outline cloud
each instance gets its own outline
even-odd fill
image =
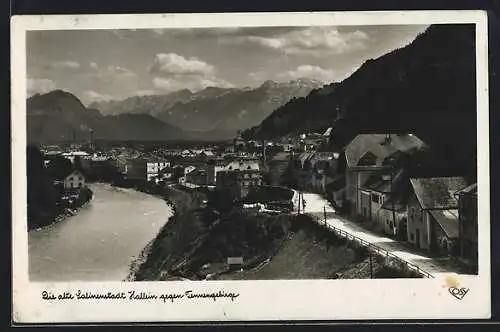
[[[101,94],[92,90],[87,90],[83,92],[82,99],[87,105],[93,102],[99,102],[113,100],[116,98],[106,94]]]
[[[295,80],[301,78],[305,78],[314,79],[325,83],[329,82],[334,81],[338,79],[338,75],[334,70],[324,69],[318,66],[308,65],[300,65],[296,69],[287,71],[283,73],[278,74],[278,78],[285,80]]]
[[[341,32],[335,27],[310,27],[305,29],[284,30],[273,35],[264,36],[256,35],[239,36],[220,38],[219,42],[223,44],[234,44],[238,45],[245,44],[250,44],[292,55],[297,54],[322,55],[326,53],[331,54],[342,54],[366,48],[369,37],[365,32],[358,30]]]
[[[183,75],[213,75],[215,71],[214,66],[198,59],[194,58],[186,58],[180,55],[173,53],[160,53],[155,56],[153,64],[150,68],[150,73],[160,76]]]
[[[126,68],[118,66],[111,65],[104,68],[99,67],[96,63],[91,63],[90,65],[95,71],[94,75],[102,81],[102,82],[110,84],[129,84],[137,81],[138,77],[136,73]]]
[[[76,69],[80,68],[80,63],[75,61],[67,60],[63,61],[55,61],[49,64],[49,68],[56,69]]]
[[[155,56],[153,63],[150,68],[149,72],[154,75],[153,84],[155,88],[170,92],[184,89],[188,89],[192,91],[198,91],[208,87],[234,87],[231,83],[223,79],[216,76],[217,72],[215,66],[199,59],[195,58],[189,58],[173,53],[160,53]]]
[[[171,92],[172,91],[176,91],[184,89],[188,89],[194,92],[199,91],[205,88],[209,87],[213,87],[230,88],[234,86],[230,83],[217,77],[188,76],[177,76],[170,78],[165,78],[157,77],[153,79],[153,83],[155,88]]]
[[[51,91],[56,89],[56,82],[50,79],[40,79],[28,78],[27,81],[27,93],[28,97],[38,93],[42,94],[47,93]]]

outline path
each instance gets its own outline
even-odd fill
[[[392,239],[375,233],[364,228],[352,221],[350,221],[337,215],[331,216],[335,211],[327,200],[319,194],[309,193],[304,192],[303,197],[306,203],[305,209],[305,213],[318,216],[322,221],[325,209],[327,213],[327,224],[364,240],[385,250],[401,259],[417,266],[421,269],[435,277],[440,277],[461,274],[461,273],[445,269],[437,260],[426,256],[410,248],[404,243],[399,242]],[[297,210],[298,198],[298,193],[295,192],[293,199],[295,209]],[[301,205],[301,213],[303,208]]]

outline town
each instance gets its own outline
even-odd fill
[[[416,135],[409,133],[360,133],[345,146],[339,146],[330,141],[332,128],[328,128],[322,133],[305,133],[294,136],[290,135],[279,140],[244,140],[240,132],[233,141],[213,143],[185,144],[162,143],[150,144],[138,142],[125,145],[94,142],[90,136],[89,142],[41,146],[45,167],[49,168],[61,159],[70,160],[72,167],[54,177],[55,184],[62,184],[68,199],[75,199],[88,182],[110,182],[120,186],[162,188],[175,188],[189,192],[212,192],[201,204],[208,205],[213,194],[223,194],[229,204],[244,209],[256,209],[262,213],[294,213],[315,215],[319,222],[344,220],[343,225],[353,225],[345,229],[346,234],[354,234],[357,228],[375,239],[389,239],[405,252],[413,252],[437,260],[449,259],[465,268],[468,273],[477,273],[478,251],[477,183],[472,179],[454,174],[433,173],[432,162],[426,159],[427,144]],[[294,194],[277,199],[255,194],[269,192],[277,188]],[[248,199],[257,196],[261,199]]]

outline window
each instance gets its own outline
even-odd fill
[[[415,239],[414,233],[411,233],[410,236],[410,240],[412,241],[416,240]]]
[[[372,202],[379,203],[379,196],[376,194],[372,194],[371,197],[372,198]]]

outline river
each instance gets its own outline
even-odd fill
[[[39,230],[33,230],[28,233],[29,251],[29,273],[31,281],[119,281],[124,279],[128,276],[130,262],[141,253],[142,249],[156,236],[161,228],[172,214],[172,208],[162,199],[130,189],[117,188],[110,185],[98,183],[88,185],[94,194],[92,201],[75,215],[60,222]]]

